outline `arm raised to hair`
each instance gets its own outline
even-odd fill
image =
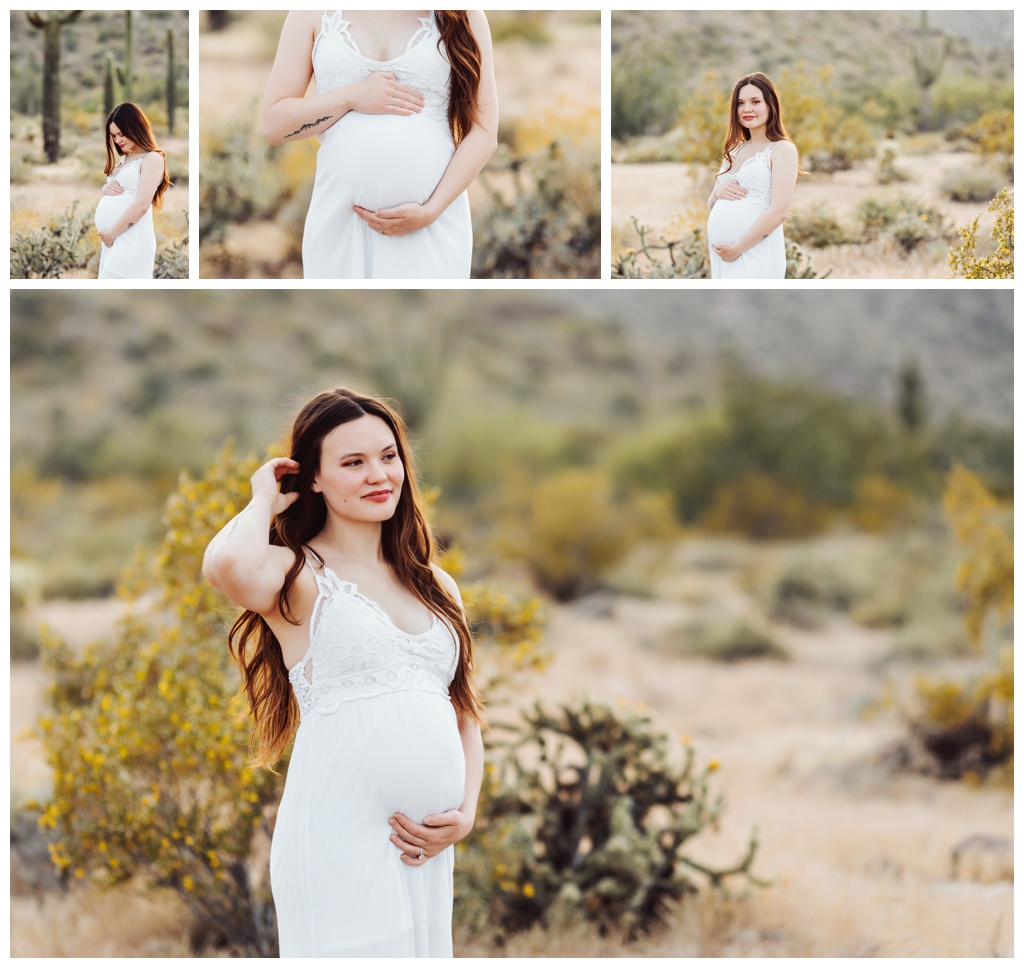
[[[356,84],[346,85],[322,94],[306,94],[313,73],[312,52],[320,15],[310,11],[291,11],[286,17],[274,63],[267,83],[262,112],[264,134],[272,145],[301,140],[323,133],[350,111],[372,114],[410,115],[422,111],[423,97],[418,91],[397,81],[391,72],[375,72]]]
[[[217,533],[206,549],[203,562],[203,576],[231,600],[243,608],[265,615],[275,610],[278,595],[295,557],[291,549],[270,544],[269,533],[272,519],[298,499],[298,492],[280,493],[278,485],[279,478],[298,471],[298,463],[288,458],[275,458],[259,468],[251,479],[253,497],[249,504]]]

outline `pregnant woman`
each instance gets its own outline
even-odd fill
[[[772,81],[764,73],[757,72],[740,79],[733,88],[729,126],[723,149],[723,161],[708,203],[711,208],[708,226],[712,279],[784,279],[786,270],[786,252],[782,226],[789,214],[799,168],[797,149],[788,138],[783,124],[781,103]]]
[[[263,112],[265,134],[272,145],[317,136],[320,141],[313,193],[305,225],[302,249],[304,278],[323,279],[397,278],[422,279],[467,279],[471,273],[472,229],[466,190],[496,148],[497,106],[489,29],[484,14],[478,11],[364,11],[292,12],[287,15],[266,93]],[[305,96],[311,77],[315,77],[316,95]]]
[[[104,172],[108,177],[95,213],[94,221],[102,243],[98,279],[152,279],[156,247],[152,211],[161,207],[164,194],[171,183],[168,177],[164,152],[157,145],[148,119],[136,104],[124,101],[113,109],[106,121],[106,161]]]
[[[270,765],[296,735],[271,848],[270,868],[282,956],[452,956],[453,846],[472,829],[483,769],[479,706],[474,687],[470,636],[456,583],[432,561],[433,543],[415,483],[402,419],[381,401],[342,388],[320,394],[303,408],[293,423],[290,457],[271,460],[252,476],[252,501],[209,543],[203,574],[244,610],[229,633],[229,644],[240,666],[258,741],[257,762]]]

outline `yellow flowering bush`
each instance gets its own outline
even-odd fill
[[[927,770],[948,777],[982,777],[990,774],[1012,784],[1013,754],[1013,644],[1005,644],[983,672],[965,680],[919,676],[915,684],[915,706],[910,715],[912,730],[931,759]],[[981,648],[988,619],[993,615],[1006,619],[1013,607],[1013,539],[1000,520],[1000,508],[994,497],[971,472],[958,463],[951,473],[943,501],[948,520],[959,543],[965,547],[967,553],[957,572],[957,585],[965,600],[965,625],[975,648]]]
[[[758,845],[755,833],[738,863],[721,869],[698,863],[688,855],[689,840],[716,823],[724,812],[724,800],[709,789],[709,776],[720,767],[715,759],[700,767],[694,748],[686,742],[680,750],[641,713],[587,701],[577,707],[564,706],[549,712],[538,701],[517,726],[495,728],[503,739],[490,738],[499,755],[488,765],[477,832],[459,848],[456,915],[472,931],[497,941],[538,924],[553,927],[582,919],[591,922],[603,934],[613,931],[631,940],[663,923],[671,903],[696,892],[701,884],[717,885],[734,876],[759,884],[750,872]]]
[[[242,955],[276,955],[276,925],[267,877],[265,851],[281,789],[282,774],[252,767],[248,761],[249,724],[244,703],[236,697],[240,681],[226,647],[226,631],[235,609],[201,577],[202,556],[209,541],[250,499],[249,479],[260,463],[255,457],[237,458],[229,444],[201,479],[182,474],[165,507],[165,534],[154,555],[139,553],[118,587],[127,609],[112,640],[90,646],[78,654],[52,638],[43,644],[43,663],[54,680],[38,728],[52,773],[52,796],[40,808],[40,825],[50,833],[53,864],[67,877],[108,885],[136,877],[143,883],[173,888],[185,900],[206,937],[215,938]],[[535,602],[513,603],[482,586],[466,594],[480,633],[484,666],[516,670],[539,662],[540,617]]]
[[[988,206],[987,211],[996,215],[990,237],[996,244],[996,250],[988,256],[977,256],[978,232],[980,215],[975,217],[970,223],[957,229],[962,241],[950,250],[947,260],[952,278],[977,279],[1014,279],[1014,221],[1013,192],[1008,188],[999,192]]]

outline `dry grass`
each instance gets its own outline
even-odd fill
[[[892,775],[879,764],[879,753],[904,732],[896,717],[866,719],[861,713],[883,689],[876,658],[891,648],[890,632],[863,629],[842,618],[816,631],[772,630],[793,657],[786,666],[762,660],[722,667],[688,657],[666,655],[660,645],[667,631],[715,603],[735,614],[753,606],[736,577],[773,551],[724,541],[683,547],[646,600],[618,599],[612,618],[593,618],[570,606],[552,606],[546,639],[554,657],[551,666],[518,694],[537,693],[547,702],[572,702],[584,696],[640,704],[673,736],[687,734],[703,758],[720,760],[716,782],[729,804],[721,830],[694,843],[695,859],[716,863],[737,858],[754,826],[762,842],[754,872],[775,883],[740,900],[709,895],[679,909],[666,931],[636,945],[596,937],[580,925],[516,937],[500,951],[457,934],[457,952],[463,956],[557,957],[790,956],[983,957],[1012,951],[1013,889],[1009,881],[951,880],[952,848],[974,834],[1013,838],[1013,798],[1004,790]],[[124,889],[110,896],[77,891],[39,903],[16,897],[12,910],[15,954],[115,953],[130,954],[184,953],[184,918],[174,899],[149,902]],[[33,716],[42,679],[30,666],[13,669],[12,728]],[[12,754],[12,785],[25,788],[31,752],[16,745]],[[80,606],[64,606],[54,616],[70,627]],[[728,567],[712,567],[717,548]],[[96,626],[102,614],[81,612]]]
[[[28,897],[11,897],[11,940],[10,953],[12,957],[103,958],[138,957],[188,957],[191,953],[189,944],[190,916],[186,907],[170,892],[161,892],[148,896],[140,895],[138,886],[129,885],[107,891],[88,888],[74,888],[64,894],[49,894],[40,899]]]
[[[858,225],[856,214],[858,205],[866,198],[889,200],[904,194],[940,209],[946,215],[949,232],[955,238],[955,226],[964,225],[985,209],[984,203],[953,203],[943,196],[940,186],[944,176],[976,157],[955,152],[937,151],[900,159],[900,167],[913,174],[907,183],[879,185],[875,176],[876,163],[873,159],[858,163],[849,171],[801,177],[794,198],[794,212],[823,209],[836,217],[851,233]],[[652,241],[664,234],[677,238],[681,221],[694,222],[693,208],[705,204],[712,181],[713,171],[679,163],[612,164],[612,253],[637,244],[629,217],[635,216],[642,225],[653,227]],[[949,244],[940,239],[903,258],[893,245],[883,242],[808,250],[815,270],[820,276],[831,270],[834,279],[873,279],[895,278],[948,279],[946,260]],[[993,217],[982,221],[981,234],[987,237]],[[696,222],[706,219],[706,205]]]

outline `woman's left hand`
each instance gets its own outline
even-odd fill
[[[386,236],[402,236],[423,228],[432,223],[435,219],[424,206],[417,203],[405,203],[394,207],[372,211],[359,206],[352,206],[355,213],[367,222],[372,230]]]
[[[743,253],[735,243],[723,243],[714,245],[712,247],[722,260],[728,263],[735,261]]]
[[[420,866],[453,844],[465,838],[472,829],[473,821],[460,811],[453,809],[440,814],[427,815],[423,824],[416,824],[400,813],[396,813],[389,821],[393,831],[390,840],[402,851],[401,860],[410,866]]]
[[[98,231],[99,236],[103,244],[108,247],[112,246],[117,236],[110,229],[102,231]]]

